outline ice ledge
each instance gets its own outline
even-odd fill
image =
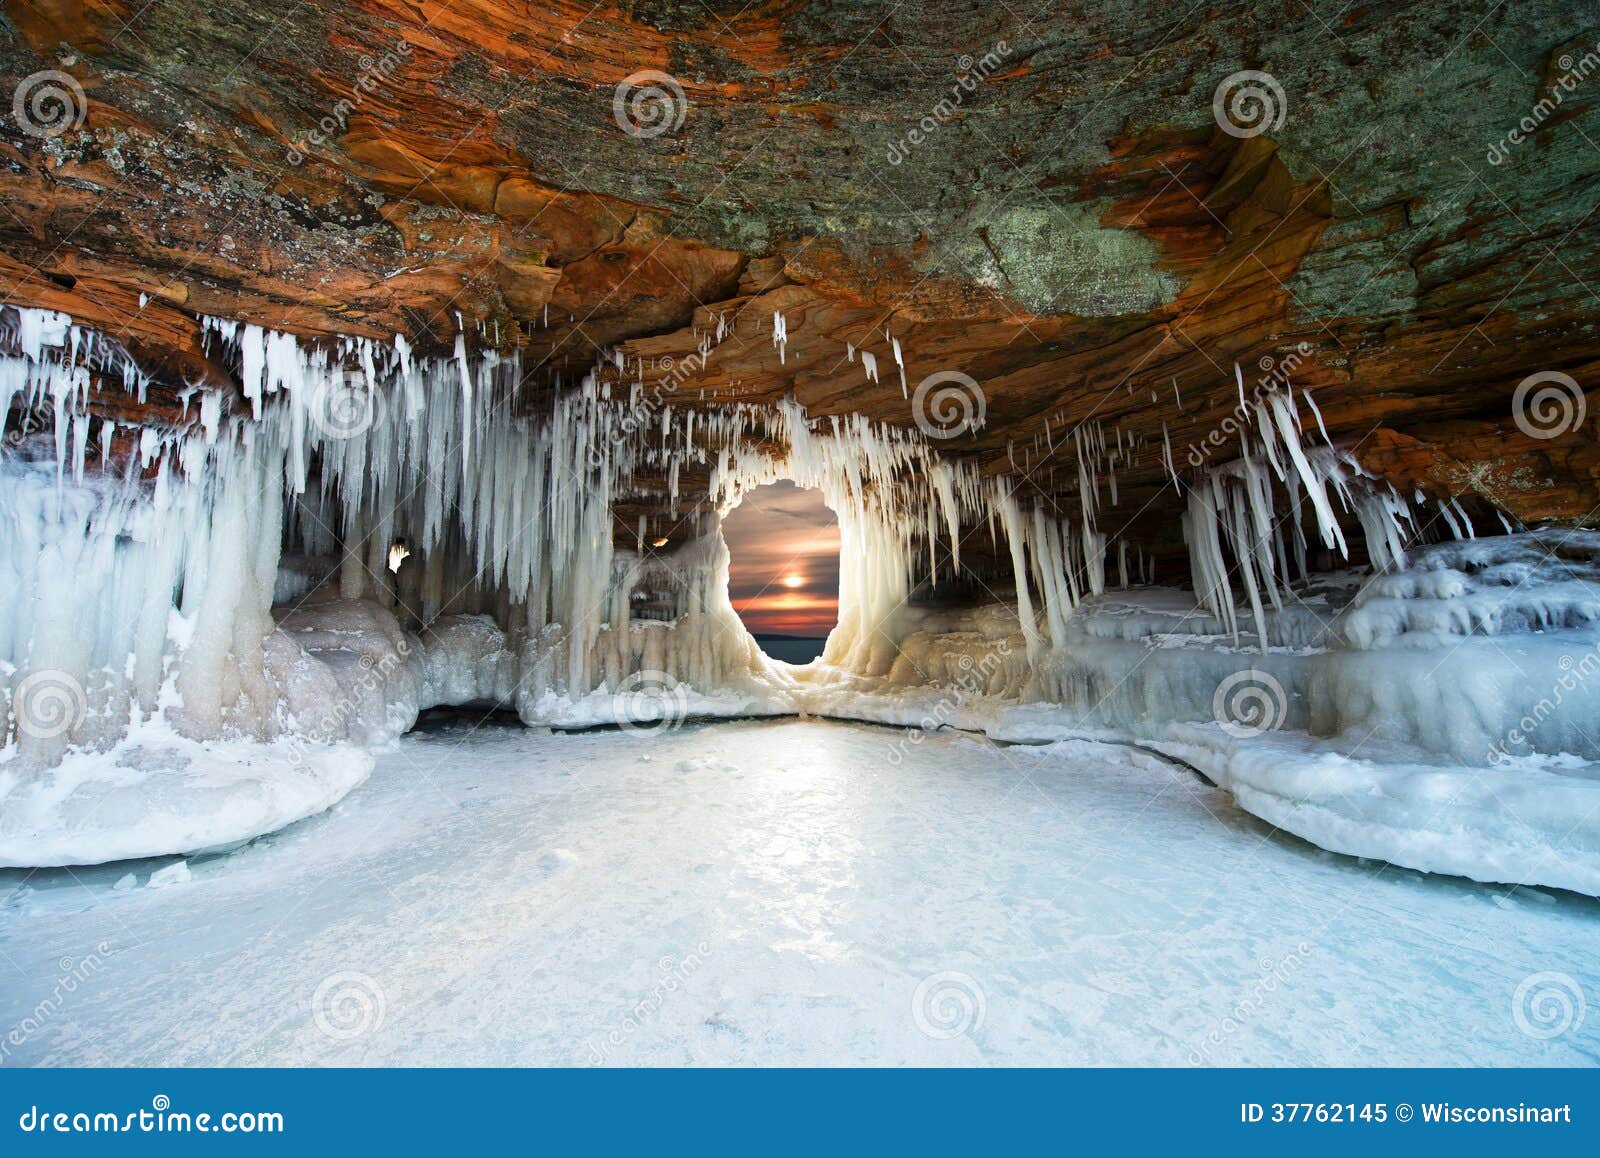
[[[306,744],[299,741],[193,741],[178,735],[159,719],[139,725],[109,752],[72,751],[60,765],[41,771],[22,771],[15,760],[0,763],[0,867],[48,867],[86,864],[226,848],[277,830],[328,809],[367,779],[374,765],[373,752],[346,744]]]
[[[1231,794],[1239,807],[1280,829],[1330,851],[1387,862],[1419,871],[1460,876],[1481,882],[1556,887],[1600,896],[1600,766],[1574,757],[1527,756],[1489,767],[1462,766],[1408,745],[1374,741],[1366,745],[1346,737],[1322,739],[1287,731],[1235,738],[1215,724],[1167,724],[1141,736],[1083,728],[1049,705],[1035,704],[1001,710],[981,729],[994,740],[1045,744],[1071,739],[1119,739],[1189,763]]]

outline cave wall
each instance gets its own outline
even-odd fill
[[[528,387],[516,404],[535,411],[613,354],[673,368],[660,376],[673,400],[774,403],[791,394],[814,416],[857,413],[910,429],[921,419],[910,390],[933,374],[962,374],[981,398],[982,425],[957,423],[943,450],[987,473],[1016,476],[1034,501],[1070,510],[1078,481],[1056,435],[1092,421],[1151,444],[1166,432],[1180,461],[1236,451],[1234,367],[1313,391],[1331,435],[1397,485],[1534,520],[1592,523],[1598,488],[1592,424],[1574,421],[1595,381],[1596,230],[1585,228],[1600,197],[1593,91],[1600,31],[1587,4],[1542,0],[1491,9],[1443,0],[1358,6],[1222,4],[1180,15],[1155,2],[907,5],[774,2],[746,6],[445,4],[36,0],[8,5],[0,31],[0,74],[17,100],[0,125],[0,287],[11,304],[56,308],[119,337],[157,385],[136,408],[115,391],[93,400],[108,413],[182,420],[178,394],[197,381],[241,406],[240,383],[205,349],[199,317],[223,316],[305,336],[405,337],[417,350],[447,353],[463,324],[522,356]],[[1106,526],[1181,568],[1180,500],[1151,462],[1125,470]],[[621,526],[645,514],[671,527],[656,489],[616,495]],[[788,324],[782,359],[772,358],[773,315]],[[701,336],[722,327],[734,338],[702,356]],[[1241,70],[1271,78],[1239,96]],[[875,355],[876,382],[847,350]]]

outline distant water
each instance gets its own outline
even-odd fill
[[[773,658],[794,664],[806,664],[821,655],[826,641],[825,637],[814,638],[779,635],[755,634],[755,638],[763,651]]]

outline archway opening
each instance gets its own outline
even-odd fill
[[[722,532],[729,551],[729,595],[735,610],[767,655],[792,663],[808,663],[821,654],[826,638],[838,621],[840,535],[836,517],[819,492],[784,481],[752,489],[722,522]]]

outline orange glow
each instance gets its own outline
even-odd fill
[[[735,609],[748,623],[755,622],[761,631],[801,636],[815,636],[823,634],[832,627],[837,615],[837,599],[803,593],[775,590],[734,602]]]
[[[730,551],[729,596],[737,612],[753,632],[816,638],[827,634],[837,620],[839,533],[836,520],[816,491],[804,491],[787,482],[755,488],[723,522],[722,531]]]

